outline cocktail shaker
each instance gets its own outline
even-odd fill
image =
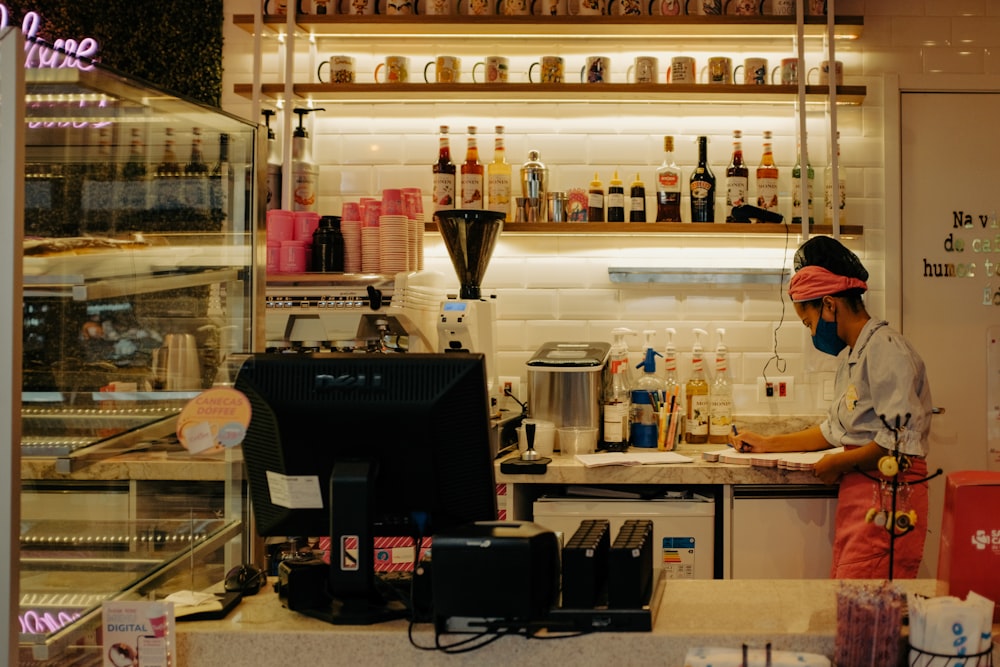
[[[528,154],[528,161],[523,164],[520,171],[522,192],[525,210],[524,218],[526,222],[546,222],[546,200],[548,176],[548,171],[544,164],[539,160],[540,155],[538,150],[531,150]]]

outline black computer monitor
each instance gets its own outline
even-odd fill
[[[260,536],[332,536],[328,582],[330,607],[306,612],[334,623],[365,624],[402,616],[404,611],[382,597],[374,575],[374,536],[427,536],[475,521],[496,520],[496,489],[490,445],[490,413],[484,357],[480,354],[374,354],[334,353],[290,355],[260,354],[248,356],[236,376],[235,387],[248,397],[253,413],[242,445],[256,529]]]

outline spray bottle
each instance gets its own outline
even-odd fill
[[[656,365],[655,358],[662,355],[655,351],[653,344],[655,330],[644,330],[645,339],[643,361],[635,368],[642,368],[642,373],[633,386],[631,394],[631,443],[633,447],[656,448],[658,443],[658,429],[660,408],[663,403],[664,382],[656,375]]]
[[[733,422],[733,391],[731,375],[728,362],[728,350],[724,342],[725,329],[720,327],[716,331],[718,338],[716,350],[716,371],[710,394],[710,411],[709,442],[715,444],[726,444]]]
[[[322,111],[324,108],[294,108],[293,112],[299,115],[298,124],[293,133],[292,146],[292,161],[291,165],[292,177],[293,211],[315,211],[317,202],[317,188],[318,168],[312,160],[309,136],[303,124],[305,115],[317,111]]]
[[[265,123],[267,130],[267,139],[268,151],[266,171],[266,210],[277,210],[281,208],[282,161],[274,130],[270,127],[270,120],[277,112],[272,109],[265,109],[261,112],[265,119]]]
[[[684,404],[684,388],[679,379],[677,362],[678,358],[678,352],[674,340],[676,332],[675,328],[666,328],[667,340],[664,352],[664,405],[667,417],[666,423],[667,429],[663,434],[664,445],[662,448],[669,451],[675,447],[683,432],[683,428],[680,423]]]
[[[609,371],[602,401],[603,415],[603,435],[601,449],[608,451],[623,451],[628,448],[629,440],[630,398],[631,384],[629,378],[629,353],[626,336],[636,334],[628,328],[616,328],[612,330],[613,342],[609,352],[608,366]]]
[[[708,441],[709,410],[710,406],[709,386],[704,368],[703,351],[701,336],[707,336],[707,332],[698,328],[694,329],[695,340],[692,350],[692,363],[691,374],[685,387],[686,401],[686,412],[685,441],[690,444],[702,444]]]

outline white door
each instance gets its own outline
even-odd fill
[[[1000,323],[1000,229],[996,218],[1000,210],[1000,93],[928,93],[920,92],[901,95],[901,210],[902,332],[914,345],[926,362],[934,404],[945,411],[934,417],[929,469],[942,468],[945,473],[970,469],[1000,469],[1000,443],[996,439],[999,395],[988,398],[991,375],[995,378],[998,370],[988,368],[1000,355],[987,353],[998,331],[988,331]],[[930,534],[925,551],[923,575],[935,576],[944,492],[943,477],[931,482]]]

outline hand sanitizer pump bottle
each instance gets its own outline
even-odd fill
[[[608,360],[609,372],[602,402],[603,420],[603,432],[601,449],[607,451],[624,451],[629,447],[631,392],[629,353],[626,336],[635,334],[630,329],[619,327],[612,330],[613,341]]]
[[[656,365],[655,358],[662,355],[655,351],[653,344],[655,330],[645,330],[644,360],[636,367],[642,369],[642,373],[632,388],[632,406],[631,443],[633,447],[657,448],[659,416],[659,410],[663,400],[664,383],[656,374]]]

